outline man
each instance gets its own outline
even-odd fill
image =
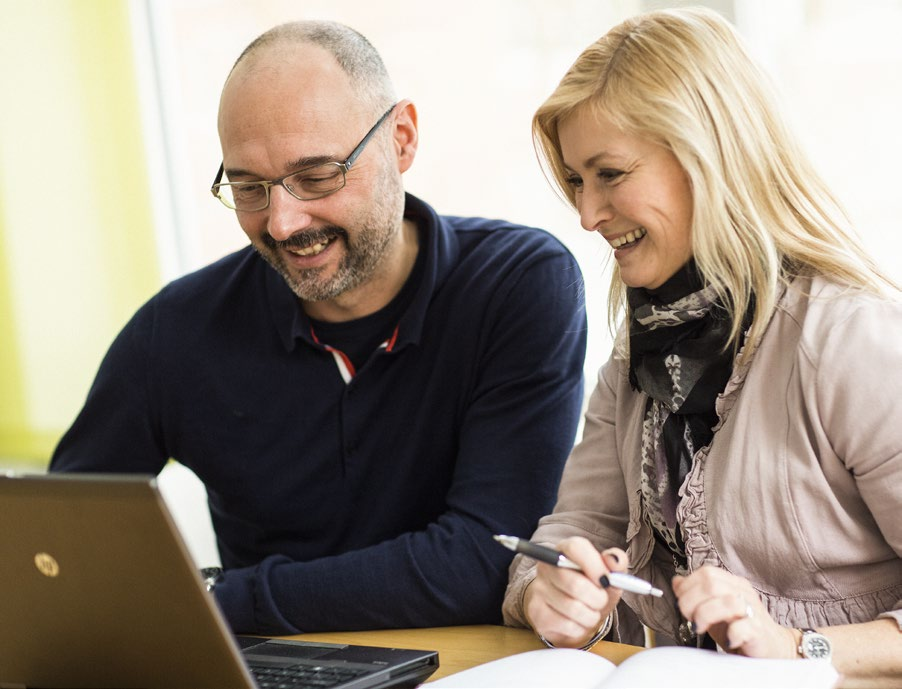
[[[569,253],[547,233],[498,221],[443,216],[403,190],[401,176],[412,164],[418,144],[416,110],[410,101],[397,101],[381,60],[366,39],[340,24],[303,21],[275,28],[253,42],[237,61],[224,87],[218,119],[224,162],[212,190],[235,214],[253,245],[169,285],[138,311],[110,348],[81,413],[54,453],[51,470],[158,473],[170,457],[191,468],[205,484],[225,573],[213,590],[234,631],[280,634],[325,630],[499,623],[510,555],[490,538],[494,532],[528,536],[541,515],[550,512],[581,409],[585,327],[581,274]],[[474,184],[504,170],[487,171],[474,162]]]

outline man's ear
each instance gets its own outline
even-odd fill
[[[398,159],[399,170],[402,174],[409,169],[413,162],[417,150],[418,142],[417,113],[415,106],[411,101],[406,99],[399,102],[396,106],[396,111],[394,129],[394,139],[395,149]]]

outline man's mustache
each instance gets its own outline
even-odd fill
[[[305,231],[300,231],[283,240],[277,240],[268,233],[264,234],[262,238],[263,243],[270,249],[275,250],[281,249],[290,250],[304,249],[319,243],[323,243],[338,237],[344,239],[347,243],[348,235],[347,231],[343,228],[335,226],[326,226],[328,227]]]

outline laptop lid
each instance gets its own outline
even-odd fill
[[[252,689],[256,686],[239,647],[213,598],[205,588],[153,477],[86,474],[0,475],[0,687],[71,689]],[[348,681],[348,688],[383,687],[422,681],[439,666],[436,652],[242,638],[240,643],[256,664],[275,668],[303,662],[368,669],[365,674]]]

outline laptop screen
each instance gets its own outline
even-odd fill
[[[199,574],[152,477],[75,474],[0,475],[0,580],[4,588],[0,607],[0,687],[94,688],[251,689],[257,685],[213,597],[204,588]],[[323,645],[261,639],[256,643],[242,639],[257,666],[282,669],[304,663],[307,655],[316,667],[371,663],[371,672],[362,671],[345,686],[382,687],[399,683],[406,674],[424,679],[438,666],[436,652],[324,645],[330,654],[324,657]],[[342,659],[343,648],[356,650],[351,659]],[[318,651],[300,650],[313,645]]]

